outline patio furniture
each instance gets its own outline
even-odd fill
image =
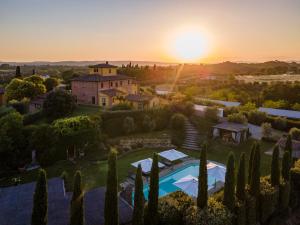
[[[138,165],[141,165],[141,167],[143,174],[147,174],[146,175],[150,173],[152,165],[153,160],[150,158],[146,158],[148,159],[144,159],[130,164],[134,167],[137,168],[138,168]],[[163,168],[166,166],[162,163],[158,162],[158,166],[159,168]]]

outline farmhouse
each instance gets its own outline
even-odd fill
[[[122,102],[129,102],[134,108],[139,109],[150,108],[156,106],[157,100],[155,97],[149,96],[145,96],[140,94],[138,84],[135,78],[123,75],[117,74],[117,66],[111,65],[107,62],[106,63],[94,65],[89,67],[89,74],[75,78],[71,82],[72,94],[75,96],[77,103],[81,104],[96,105],[100,106],[104,108],[110,108],[113,106]]]

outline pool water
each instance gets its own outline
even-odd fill
[[[165,176],[161,177],[159,181],[159,197],[161,197],[173,192],[177,191],[181,189],[173,184],[175,182],[186,176],[191,175],[197,178],[198,178],[199,172],[199,164],[194,163],[196,164],[189,164],[180,168],[177,169],[170,173]],[[210,189],[214,187],[215,183],[217,180],[213,177],[208,175],[208,189]],[[146,200],[148,200],[149,189],[149,185],[145,185],[143,190],[144,194]]]

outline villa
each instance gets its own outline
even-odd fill
[[[81,104],[92,105],[96,105],[100,106],[104,108],[110,108],[115,105],[125,102],[130,104],[134,109],[145,109],[154,107],[159,104],[159,99],[154,96],[143,95],[139,93],[139,87],[138,83],[135,78],[124,75],[117,74],[117,66],[111,65],[107,62],[106,63],[94,65],[89,67],[89,74],[75,78],[71,82],[72,94],[75,96],[77,103]]]

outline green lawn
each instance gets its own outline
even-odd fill
[[[97,106],[90,106],[82,105],[78,105],[74,111],[70,116],[76,116],[85,115],[89,115],[94,114],[101,111],[101,108]]]
[[[67,187],[67,189],[70,189],[70,182],[76,170],[80,169],[82,172],[84,185],[86,190],[94,188],[98,186],[104,186],[106,183],[107,161],[94,161],[82,160],[74,164],[68,161],[61,161],[49,167],[45,168],[49,178],[60,176],[63,171],[67,172],[69,176]],[[245,152],[248,160],[253,141],[249,139],[249,141],[238,146],[229,146],[217,141],[213,142],[208,150],[208,159],[223,163],[225,164],[230,151],[234,152],[237,160],[241,152]],[[153,156],[153,152],[162,151],[157,149],[141,149],[137,151],[129,153],[126,155],[119,157],[118,162],[118,171],[119,181],[121,182],[128,176],[128,171],[132,168],[130,164],[138,160]],[[272,145],[268,143],[262,142],[261,145],[261,174],[264,175],[268,174],[270,170],[271,157],[262,153],[272,147]],[[30,182],[35,180],[37,176],[37,171],[31,171],[33,172],[28,172],[21,175],[21,179],[22,183]],[[195,151],[182,150],[190,156],[198,158],[200,153]],[[89,158],[100,158],[102,153],[96,151],[87,157]],[[11,178],[7,178],[6,180],[2,180],[0,184],[6,184],[10,183]]]

